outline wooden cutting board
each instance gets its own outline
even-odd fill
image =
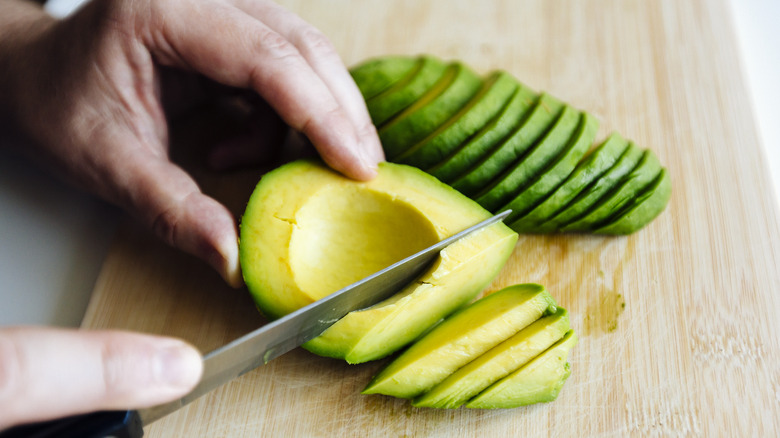
[[[603,135],[614,129],[656,152],[673,177],[673,194],[668,209],[647,228],[629,237],[557,236],[521,236],[514,255],[489,291],[522,281],[543,283],[570,313],[580,341],[570,356],[572,375],[555,403],[495,411],[415,409],[403,400],[358,394],[381,363],[351,366],[298,349],[235,381],[147,428],[149,437],[242,437],[535,436],[539,435],[780,436],[780,354],[777,319],[780,314],[780,229],[777,209],[747,96],[728,6],[725,1],[471,1],[303,0],[282,2],[329,35],[348,65],[376,55],[430,53],[449,59],[461,59],[483,72],[503,68],[530,86],[548,92],[601,118]],[[255,310],[246,290],[230,290],[202,262],[168,248],[130,222],[118,234],[98,280],[83,326],[90,328],[120,328],[179,336],[208,351],[265,323]],[[205,189],[239,214],[263,168],[218,175],[204,170],[195,154],[218,134],[219,117],[204,114],[178,125],[173,142],[188,151],[174,156],[197,176]]]

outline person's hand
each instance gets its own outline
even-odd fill
[[[0,328],[0,430],[13,425],[100,410],[138,408],[153,406],[185,395],[198,383],[202,372],[202,361],[197,349],[177,340],[117,331],[87,331],[17,327],[13,328]]]
[[[32,141],[25,152],[74,183],[126,209],[172,245],[208,261],[231,285],[240,286],[236,220],[225,207],[201,192],[192,178],[167,158],[168,129],[162,101],[166,83],[161,80],[161,68],[176,68],[199,74],[222,85],[253,90],[291,127],[307,136],[328,165],[350,177],[369,180],[375,173],[375,165],[383,159],[382,148],[358,90],[329,40],[305,21],[268,0],[95,0],[64,22],[40,18],[19,28],[24,35],[6,44],[4,66],[10,68],[0,74],[0,95],[4,95],[6,114]],[[243,152],[226,148],[216,158],[220,161]],[[9,25],[0,37],[13,31]]]

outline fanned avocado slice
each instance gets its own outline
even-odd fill
[[[573,221],[587,213],[597,202],[611,190],[630,172],[634,169],[643,155],[643,151],[633,143],[629,143],[629,145],[625,152],[613,167],[584,190],[562,210],[549,220],[538,226],[539,232],[548,232],[559,231],[561,227]]]
[[[416,101],[379,128],[379,136],[388,159],[398,162],[397,157],[415,144],[428,136],[460,110],[478,91],[482,85],[482,79],[468,67],[458,62],[450,65],[442,78],[422,96]]]
[[[664,169],[648,189],[632,201],[612,218],[606,221],[608,223],[593,231],[595,234],[606,234],[619,235],[630,234],[643,226],[660,214],[666,206],[670,198],[671,192],[671,181],[669,177],[668,172]]]
[[[607,139],[584,159],[562,185],[553,193],[531,211],[513,222],[508,222],[514,230],[521,232],[538,232],[538,225],[551,217],[561,210],[585,188],[611,168],[628,148],[628,141],[624,139],[617,133],[612,133]]]
[[[574,135],[570,138],[568,146],[556,157],[554,161],[511,201],[497,210],[501,211],[511,209],[513,213],[505,220],[509,223],[522,216],[534,207],[552,191],[556,189],[569,175],[592,144],[597,132],[599,123],[597,119],[587,113],[581,113],[579,125]]]
[[[503,172],[509,168],[532,146],[546,133],[562,113],[564,107],[563,103],[551,96],[543,93],[537,105],[510,136],[488,156],[474,165],[470,171],[452,183],[453,187],[474,199],[478,193],[483,192],[486,187]]]
[[[466,404],[467,408],[485,409],[512,408],[532,404],[552,401],[556,399],[565,382],[571,374],[570,366],[567,360],[569,351],[577,343],[577,336],[570,330],[563,338],[550,348],[516,371],[495,383]]]
[[[495,211],[517,193],[529,184],[565,147],[576,130],[581,113],[566,105],[561,115],[548,131],[530,150],[514,163],[512,167],[501,175],[498,180],[475,196],[475,200],[482,206],[490,211]]]
[[[519,85],[516,79],[507,73],[503,72],[495,72],[483,82],[482,87],[465,106],[438,127],[427,137],[397,157],[394,161],[424,169],[436,164],[449,155],[498,114],[516,91]]]
[[[649,150],[645,150],[641,160],[634,170],[619,182],[618,186],[604,197],[582,217],[562,227],[561,231],[590,231],[600,227],[607,219],[637,196],[649,185],[653,182],[660,173],[662,168],[655,154]]]
[[[422,62],[422,58],[416,58],[405,56],[388,56],[367,61],[351,69],[350,72],[364,99],[370,99],[388,89],[398,82],[410,77]]]
[[[505,141],[512,132],[516,131],[518,126],[524,122],[526,117],[538,103],[539,97],[534,91],[521,84],[509,101],[501,110],[499,114],[491,120],[470,139],[442,162],[426,170],[444,182],[451,183],[472,168]]]
[[[554,314],[541,318],[508,339],[459,369],[429,391],[415,398],[413,402],[414,407],[457,408],[497,381],[518,369],[561,339],[570,328],[569,318],[566,310],[559,307]]]
[[[366,105],[374,123],[377,127],[381,127],[385,122],[415,102],[431,88],[444,74],[448,65],[435,57],[425,56],[420,59],[418,66],[406,77],[389,88],[367,100]]]

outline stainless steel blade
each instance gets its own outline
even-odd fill
[[[349,312],[368,307],[395,293],[423,272],[441,250],[457,240],[473,232],[504,219],[511,211],[507,210],[441,241],[361,280],[309,305],[265,325],[211,352],[204,356],[204,373],[200,383],[187,396],[169,403],[139,410],[142,421],[146,425],[174,411],[218,387],[258,367],[316,337]]]

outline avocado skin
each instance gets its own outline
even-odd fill
[[[489,82],[509,83],[510,73],[495,71],[485,76],[481,88],[473,90],[469,98],[452,105],[443,103],[441,111],[434,109],[437,104],[431,95],[439,94],[448,64],[432,56],[425,55],[417,58],[396,56],[371,60],[356,67],[353,76],[367,100],[368,111],[379,129],[387,159],[423,169],[479,203],[493,213],[511,208],[510,226],[517,232],[538,233],[580,232],[604,234],[623,234],[637,231],[648,224],[664,210],[671,196],[671,184],[667,181],[654,196],[643,196],[645,187],[624,188],[615,198],[604,198],[616,183],[611,172],[603,172],[605,164],[612,161],[611,153],[582,155],[579,151],[591,149],[594,137],[586,147],[579,143],[562,162],[561,148],[572,143],[577,131],[570,125],[565,129],[554,129],[568,106],[548,93],[536,93],[518,81],[514,94],[508,93],[509,86],[494,94]],[[570,163],[578,154],[580,161],[572,168]],[[619,225],[610,226],[619,216],[624,217]],[[642,178],[655,178],[659,173],[650,173]],[[558,141],[548,139],[554,131]],[[383,132],[391,129],[397,133],[388,135]],[[624,196],[633,196],[637,200],[631,201]]]
[[[447,157],[441,162],[431,167],[427,171],[444,182],[451,184],[470,170],[479,167],[480,163],[497,147],[503,144],[506,139],[524,119],[528,112],[535,107],[539,97],[534,91],[520,83],[520,86],[500,112],[454,152],[451,156]]]
[[[484,81],[481,88],[466,105],[439,126],[426,138],[414,145],[394,160],[401,163],[411,165],[422,169],[426,169],[440,162],[449,156],[500,112],[517,91],[519,85],[516,79],[507,73],[499,71],[492,74]]]
[[[538,232],[539,225],[554,215],[563,208],[582,191],[612,167],[628,147],[628,142],[617,133],[613,133],[583,160],[569,176],[566,181],[541,203],[535,207],[529,212],[511,223],[511,227],[516,230],[529,233]]]

